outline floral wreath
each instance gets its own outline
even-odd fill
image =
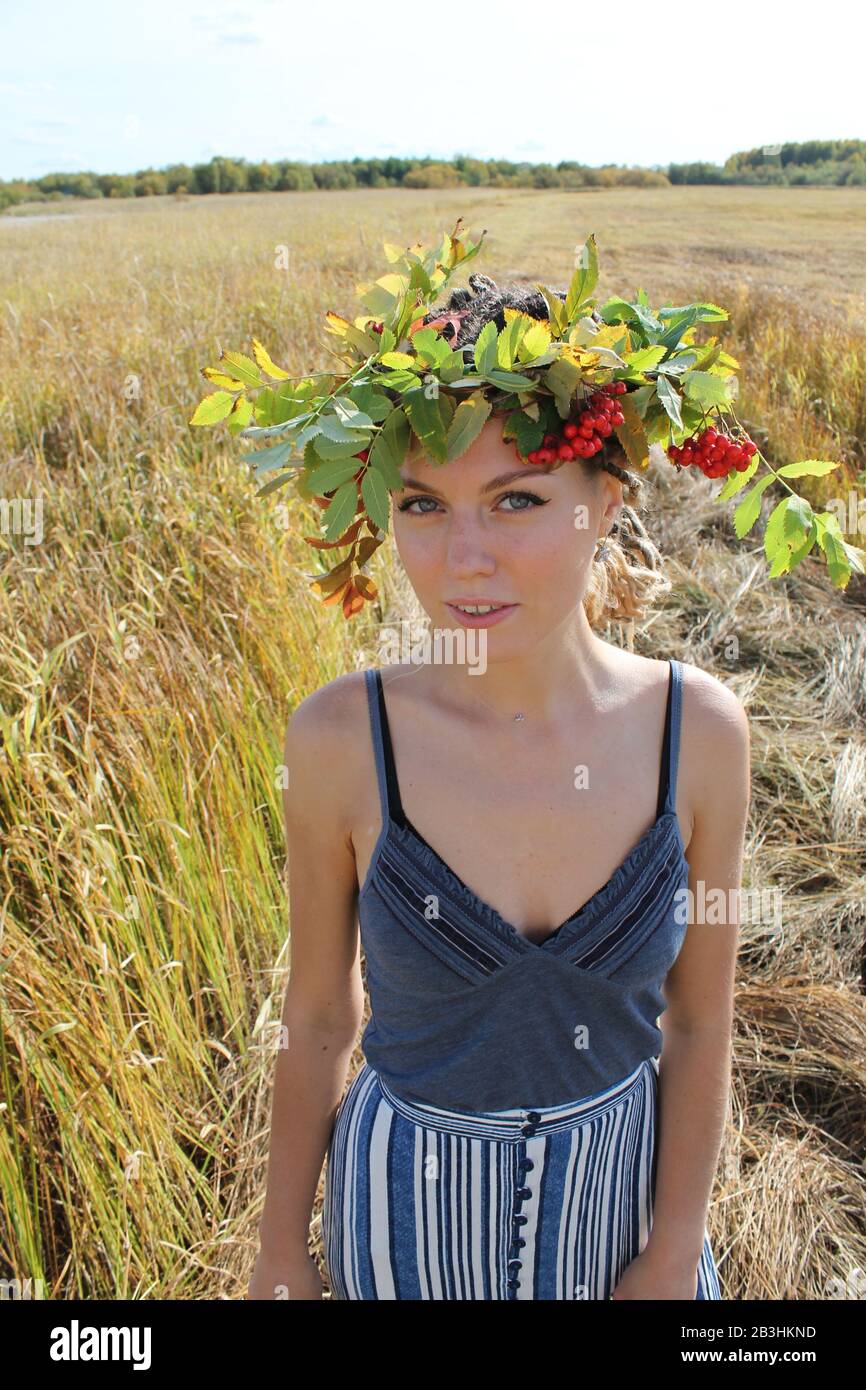
[[[322,508],[320,537],[303,537],[317,552],[319,573],[307,576],[312,590],[327,605],[340,605],[347,620],[377,597],[377,586],[364,570],[389,530],[389,493],[404,487],[399,471],[413,435],[434,462],[457,460],[470,447],[494,409],[504,414],[502,436],[525,462],[551,468],[576,457],[591,459],[614,433],[636,475],[610,464],[634,494],[655,447],[678,469],[697,465],[707,477],[727,479],[714,500],[727,500],[749,484],[762,464],[764,470],[740,500],[733,517],[735,533],[742,539],[760,518],[763,492],[776,481],[786,492],[767,518],[762,540],[771,578],[788,573],[818,544],[834,585],[845,588],[853,571],[866,574],[866,551],[848,544],[833,513],[819,513],[787,483],[789,478],[826,475],[840,464],[813,459],[773,468],[733,414],[739,363],[712,338],[697,344],[696,325],[726,320],[727,310],[708,302],[652,309],[642,289],[633,303],[614,295],[598,308],[592,295],[599,278],[595,234],[580,249],[567,293],[537,284],[549,310],[546,320],[505,306],[503,328],[489,320],[472,346],[454,347],[467,308],[433,309],[455,271],[478,253],[487,229],[474,243],[461,232],[462,217],[435,247],[383,245],[391,268],[375,282],[356,287],[364,313],[351,321],[329,310],[325,328],[340,341],[334,352],[345,370],[291,378],[253,338],[253,357],[224,350],[216,367],[202,367],[203,377],[217,389],[201,399],[189,424],[209,427],[225,420],[232,435],[277,441],[244,456],[262,498],[293,481],[299,497]],[[329,568],[328,552],[348,548],[348,554]]]

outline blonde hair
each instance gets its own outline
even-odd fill
[[[671,589],[671,582],[662,572],[662,555],[650,537],[633,507],[624,503],[599,555],[593,560],[590,581],[582,601],[588,622],[593,629],[603,628],[609,622],[641,619],[661,595]]]

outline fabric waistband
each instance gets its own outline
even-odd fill
[[[445,1109],[396,1094],[379,1073],[373,1072],[382,1094],[391,1108],[409,1120],[424,1127],[481,1138],[520,1142],[532,1136],[561,1131],[595,1119],[626,1100],[658,1075],[657,1059],[651,1058],[643,1061],[628,1075],[604,1090],[578,1100],[549,1107],[521,1108],[489,1112],[474,1112]]]

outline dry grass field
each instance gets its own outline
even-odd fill
[[[42,538],[0,532],[0,1277],[42,1279],[45,1298],[242,1298],[263,1194],[273,1046],[290,952],[278,771],[287,716],[301,698],[345,669],[375,661],[376,622],[412,609],[393,546],[382,547],[373,568],[384,602],[348,625],[308,596],[296,566],[313,522],[295,509],[287,532],[270,500],[255,501],[237,441],[186,423],[205,388],[197,368],[258,336],[289,373],[328,369],[324,310],[354,311],[354,285],[382,271],[381,241],[429,243],[461,217],[473,235],[488,228],[477,270],[567,284],[575,247],[595,230],[601,255],[600,297],[645,288],[653,305],[707,298],[731,310],[724,345],[745,358],[738,411],[773,462],[832,457],[845,465],[809,497],[866,493],[866,196],[859,190],[708,188],[563,192],[489,190],[248,195],[94,203],[22,209],[0,221],[0,498],[42,498]],[[726,681],[748,707],[752,730],[753,788],[743,887],[777,891],[781,914],[741,927],[732,1107],[709,1219],[725,1299],[862,1297],[866,1254],[866,891],[866,586],[832,589],[824,562],[811,557],[787,578],[769,581],[755,535],[739,543],[715,483],[670,469],[655,472],[645,521],[664,551],[674,588],[634,638],[636,651],[694,662]]]

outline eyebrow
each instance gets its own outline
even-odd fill
[[[482,494],[490,493],[510,482],[522,477],[531,475],[538,476],[549,476],[552,471],[549,466],[541,465],[531,465],[525,468],[499,475],[484,486],[481,490]],[[403,478],[404,488],[412,488],[438,496],[443,497],[442,493],[428,484],[424,484],[410,477]]]

